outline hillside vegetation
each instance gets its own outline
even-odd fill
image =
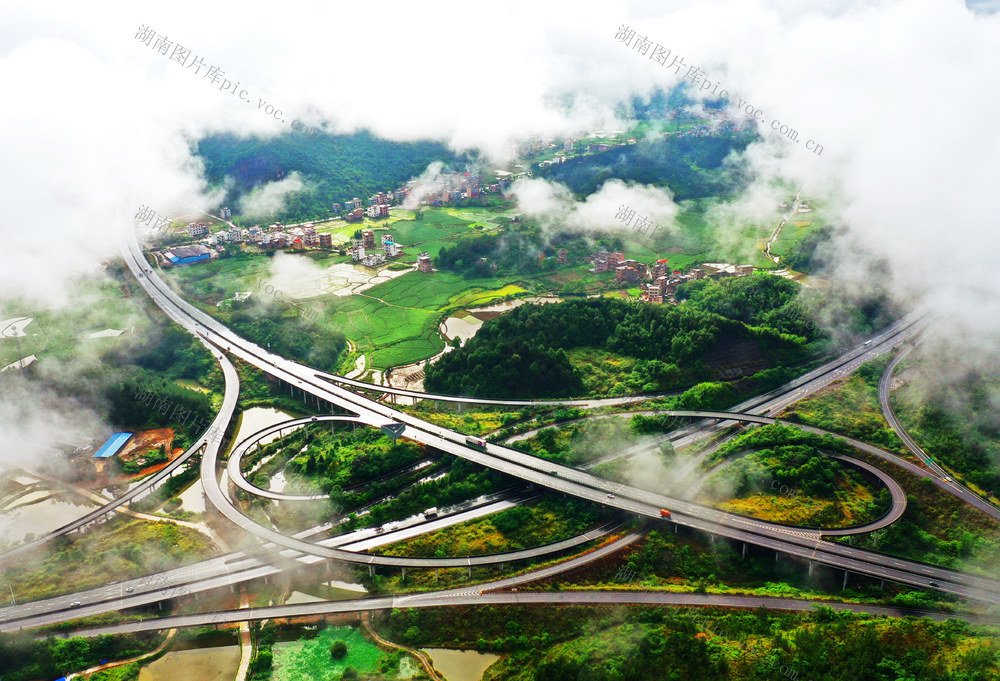
[[[587,195],[596,192],[608,179],[617,179],[670,188],[676,200],[682,200],[729,194],[743,185],[743,177],[738,168],[728,168],[722,163],[732,152],[742,152],[757,134],[748,130],[738,131],[731,130],[706,136],[671,137],[641,141],[637,143],[567,160],[539,172],[539,176],[565,184],[578,194]]]
[[[441,143],[432,141],[396,142],[378,138],[366,130],[348,135],[334,135],[323,132],[310,135],[299,132],[291,132],[268,138],[253,136],[244,138],[231,134],[212,135],[199,140],[195,146],[196,153],[204,161],[206,177],[213,185],[222,186],[228,177],[232,184],[225,201],[234,202],[259,185],[283,179],[298,170],[307,186],[288,197],[284,209],[276,217],[290,222],[317,218],[328,214],[333,203],[356,197],[365,198],[378,191],[391,189],[421,173],[433,161],[458,162],[457,157]]]
[[[708,282],[687,292],[690,300],[677,306],[648,304],[604,298],[595,298],[542,306],[526,305],[483,324],[476,336],[426,369],[426,387],[436,392],[493,397],[567,396],[583,393],[582,373],[572,364],[566,350],[587,346],[645,361],[634,378],[638,385],[620,385],[621,390],[670,390],[721,377],[721,371],[742,362],[744,374],[764,370],[802,359],[808,353],[810,342],[819,338],[818,332],[805,318],[796,302],[797,286],[792,282],[760,273],[747,278]]]

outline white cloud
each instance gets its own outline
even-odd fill
[[[679,209],[669,190],[615,180],[606,181],[599,190],[582,200],[576,200],[566,185],[542,179],[522,179],[513,184],[511,190],[519,208],[545,225],[581,230],[624,231],[634,229],[616,216],[621,212],[633,211],[635,219],[646,218],[653,224],[669,231],[674,228],[674,221]],[[647,231],[656,229],[648,226]]]
[[[299,172],[295,170],[283,179],[259,185],[242,197],[238,202],[240,212],[249,216],[264,216],[271,215],[283,211],[286,198],[291,194],[302,190],[305,185]]]

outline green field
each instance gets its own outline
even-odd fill
[[[370,642],[354,627],[327,627],[312,639],[278,643],[273,646],[274,666],[272,677],[273,681],[310,681],[332,679],[338,679],[348,665],[363,673],[376,671],[384,654],[380,649]],[[340,660],[332,660],[329,650],[332,642],[339,639],[347,642],[348,654]]]
[[[806,202],[813,210],[806,213],[798,213],[789,220],[782,229],[780,235],[771,248],[771,253],[780,257],[788,253],[792,247],[810,233],[825,226],[829,223],[829,217],[822,204],[810,199]]]
[[[169,272],[168,279],[174,279],[187,294],[199,298],[212,298],[219,299],[232,297],[236,292],[252,291],[258,287],[259,280],[270,278],[271,258],[262,255],[258,257],[222,258],[187,266],[173,267]]]
[[[470,221],[452,214],[449,209],[422,210],[421,220],[411,219],[404,219],[393,224],[392,231],[395,240],[406,247],[402,260],[408,262],[416,262],[417,256],[422,252],[427,251],[432,258],[436,257],[442,248],[455,244],[462,236],[470,233]]]
[[[371,288],[358,295],[330,300],[326,306],[326,325],[342,332],[357,345],[358,351],[369,354],[369,367],[382,368],[415,362],[438,353],[444,348],[444,342],[438,332],[438,319],[440,311],[449,306],[476,305],[523,290],[510,284],[511,278],[496,278],[468,280],[449,272],[436,272],[431,275],[418,272],[411,272]]]
[[[667,258],[673,270],[685,270],[707,262],[722,262],[750,264],[760,268],[774,268],[773,264],[762,252],[759,245],[766,241],[774,225],[746,223],[737,228],[721,226],[711,215],[715,202],[701,200],[681,202],[682,210],[676,218],[676,230],[652,235],[645,235],[626,232],[624,236],[626,256],[648,264],[655,259]]]

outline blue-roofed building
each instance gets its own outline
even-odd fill
[[[118,453],[133,434],[131,433],[120,432],[112,435],[97,451],[92,457],[96,459],[106,459]]]
[[[209,260],[211,256],[211,251],[203,245],[198,244],[189,246],[180,246],[172,248],[163,254],[172,264],[177,265],[189,264]]]

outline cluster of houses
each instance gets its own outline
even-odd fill
[[[387,192],[378,192],[368,199],[368,204],[366,208],[361,199],[355,197],[342,203],[332,203],[332,212],[340,216],[348,222],[355,222],[360,221],[365,217],[374,218],[389,217],[389,206],[401,202],[405,199],[409,192],[408,187],[400,187],[393,191]]]
[[[373,230],[366,230],[355,233],[347,250],[353,260],[369,267],[374,267],[384,263],[387,259],[399,256],[402,252],[401,247],[394,242],[392,235],[388,233],[381,235],[381,240],[380,248],[376,246],[375,236]]]
[[[295,248],[300,250],[311,247],[332,248],[332,236],[328,234],[319,234],[311,222],[295,227],[286,227],[280,223],[275,223],[267,227],[256,226],[248,228],[233,227],[210,234],[208,226],[200,223],[188,223],[187,232],[191,238],[207,237],[206,241],[210,245],[234,244],[245,243],[257,245],[265,249]]]
[[[686,273],[671,270],[667,259],[661,259],[648,266],[633,259],[626,259],[624,253],[600,251],[591,256],[592,271],[599,272],[613,271],[615,275],[615,283],[623,285],[639,285],[643,301],[657,303],[672,302],[677,288],[680,284],[700,279],[748,276],[754,272],[753,265],[739,265],[724,263],[706,263]]]
[[[265,249],[286,249],[303,250],[307,248],[333,248],[331,234],[318,234],[313,223],[305,223],[299,226],[289,227],[277,222],[267,227],[233,228],[212,234],[206,225],[199,223],[190,223],[187,227],[188,235],[194,238],[203,237],[203,243],[173,248],[164,254],[170,264],[188,264],[217,257],[217,253],[207,247],[213,245],[246,243]],[[376,267],[402,254],[402,248],[389,233],[381,235],[377,244],[374,230],[358,230],[354,235],[347,250],[353,261],[369,267]],[[429,273],[433,271],[433,263],[428,253],[423,251],[418,258],[418,271]]]
[[[407,183],[409,191],[419,193],[421,205],[441,205],[458,202],[467,199],[475,199],[485,194],[498,193],[506,190],[509,186],[511,181],[510,177],[504,175],[503,171],[498,172],[498,182],[489,184],[483,184],[478,169],[470,172],[460,172],[440,174],[430,181],[411,181]]]

